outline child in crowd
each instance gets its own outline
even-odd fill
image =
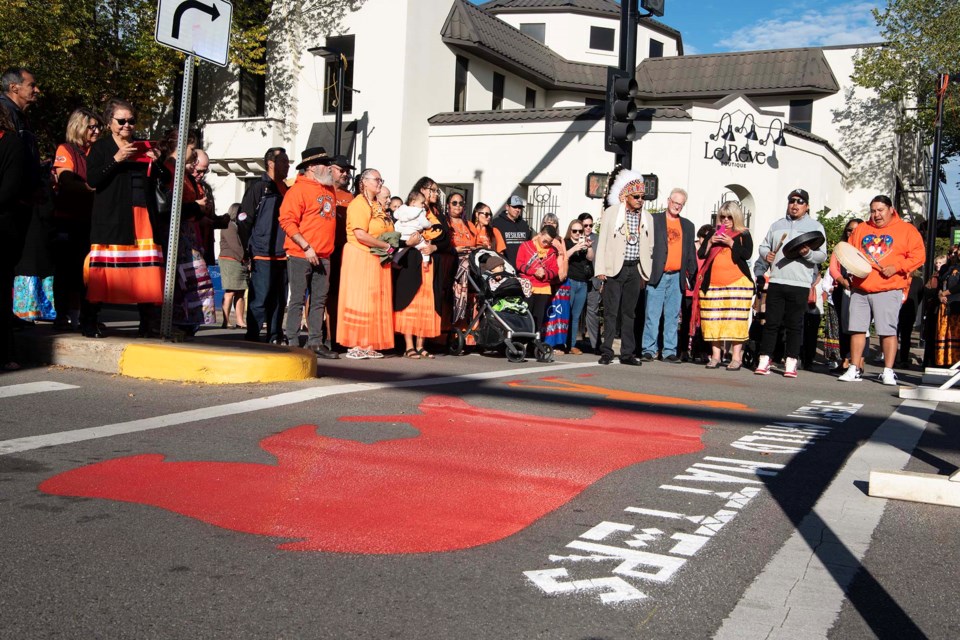
[[[418,191],[410,194],[406,205],[399,206],[393,214],[395,221],[395,230],[400,233],[401,244],[408,240],[414,233],[420,233],[422,237],[424,232],[433,226],[426,214],[424,195]],[[422,256],[424,269],[428,268],[430,263],[430,255],[424,252]],[[415,248],[421,251],[429,245],[426,239],[421,239]]]

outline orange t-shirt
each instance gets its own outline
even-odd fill
[[[710,287],[716,286],[719,287],[731,285],[745,275],[732,259],[732,253],[730,248],[724,247],[716,256],[713,261],[710,268]]]
[[[75,172],[76,168],[73,161],[73,156],[70,152],[66,144],[60,144],[56,151],[55,158],[53,165],[54,169],[63,169]],[[89,156],[89,147],[86,153]]]
[[[666,217],[667,227],[667,236],[668,248],[666,261],[664,269],[666,273],[678,272],[681,268],[682,260],[682,227],[680,217],[675,218],[664,212]]]
[[[506,245],[502,235],[499,230],[491,226],[485,227],[491,243],[491,249],[500,255],[506,250]],[[484,234],[472,222],[468,225],[477,240],[476,246],[483,246],[481,238]]]
[[[458,248],[463,247],[474,247],[478,244],[475,230],[471,228],[471,224],[460,218],[456,218],[450,217],[448,220],[454,246]]]
[[[305,175],[299,175],[294,185],[286,194],[280,207],[279,224],[287,236],[283,244],[288,256],[305,258],[304,250],[292,239],[299,232],[320,258],[328,258],[333,251],[336,228],[336,194],[334,190]]]
[[[346,220],[347,242],[366,249],[367,247],[358,241],[354,233],[355,228],[365,231],[372,236],[376,237],[384,233],[394,231],[393,220],[387,216],[378,202],[369,203],[365,197],[357,195],[347,207],[347,216]]]

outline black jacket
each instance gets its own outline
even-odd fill
[[[24,234],[30,218],[30,207],[21,204],[20,200],[25,196],[23,176],[23,143],[13,131],[4,131],[0,137],[0,238],[2,238],[2,263],[12,267],[19,259],[23,246]]]
[[[693,223],[685,218],[681,217],[682,243],[680,278],[681,289],[685,291],[692,288],[697,274],[697,269],[695,239],[696,235]],[[651,275],[648,282],[648,286],[657,286],[664,272],[668,252],[667,223],[666,218],[668,214],[664,213],[652,215],[654,230],[654,240]]]
[[[165,248],[168,241],[169,229],[169,215],[159,213],[156,198],[157,183],[164,184],[169,180],[168,172],[161,163],[117,162],[114,158],[119,148],[110,134],[93,144],[87,159],[87,182],[95,191],[92,213],[90,242],[94,244],[107,244],[130,245],[135,243],[133,206],[144,206],[148,209],[155,243]]]
[[[260,179],[249,186],[244,194],[238,216],[238,232],[243,246],[247,248],[251,256],[275,258],[285,256],[284,242],[286,237],[279,224],[280,207],[283,197],[280,193],[274,180],[265,173]]]
[[[510,219],[505,211],[494,218],[490,225],[498,229],[503,237],[506,247],[505,255],[509,263],[515,267],[517,253],[521,244],[531,239],[532,235],[531,230],[527,222],[520,215],[514,222]]]
[[[10,117],[17,134],[23,143],[22,149],[24,166],[23,171],[24,187],[27,192],[40,188],[42,184],[41,160],[37,140],[26,114],[5,95],[0,95],[0,108],[4,108]]]

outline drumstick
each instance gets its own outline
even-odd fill
[[[773,251],[774,254],[778,253],[788,235],[788,232],[784,232],[777,246]]]

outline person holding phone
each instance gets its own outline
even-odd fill
[[[752,238],[745,224],[741,205],[735,201],[727,201],[718,210],[718,225],[707,233],[698,251],[698,255],[703,261],[697,276],[697,286],[694,291],[693,321],[690,331],[695,334],[697,325],[701,328],[704,340],[711,344],[711,354],[705,368],[717,369],[720,365],[724,342],[732,342],[732,358],[726,369],[730,371],[739,371],[742,365],[744,342],[748,339],[752,298],[754,288],[749,261],[753,250]]]
[[[568,262],[568,281],[571,312],[570,321],[569,344],[569,353],[573,355],[582,354],[582,350],[577,346],[580,324],[580,318],[587,301],[589,282],[593,276],[593,267],[594,251],[592,237],[585,231],[585,227],[580,219],[576,218],[569,223],[564,241]]]
[[[103,117],[109,132],[92,145],[87,161],[87,182],[95,190],[91,220],[90,251],[88,258],[88,277],[87,300],[91,303],[90,312],[80,319],[83,336],[98,338],[103,336],[96,320],[100,303],[137,304],[140,312],[140,335],[144,337],[149,333],[154,315],[154,306],[163,303],[163,281],[164,261],[163,250],[157,240],[168,230],[158,210],[156,197],[157,181],[169,178],[154,149],[145,151],[150,163],[134,160],[139,152],[134,140],[135,127],[137,122],[135,109],[130,103],[120,99],[111,99],[106,106]]]

